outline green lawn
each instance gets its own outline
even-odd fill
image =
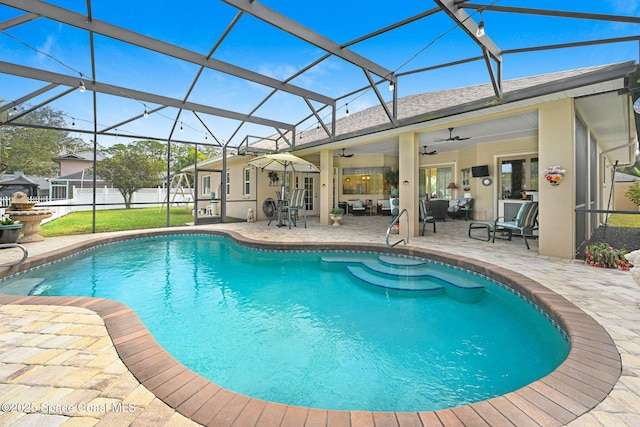
[[[110,210],[96,210],[96,232],[104,232],[165,227],[167,210],[163,208],[161,213],[158,207],[149,208]],[[42,225],[40,232],[41,236],[48,237],[92,233],[92,211],[79,211],[67,215]],[[172,226],[183,225],[194,220],[191,209],[182,208],[172,208],[170,218]]]
[[[640,228],[640,214],[635,215],[629,214],[612,214],[608,221],[608,225],[614,227],[621,227]]]

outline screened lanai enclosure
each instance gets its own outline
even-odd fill
[[[158,174],[165,200],[171,200],[170,188],[181,166],[193,165],[197,177],[199,163],[207,157],[297,150],[301,147],[344,147],[339,144],[389,129],[407,127],[431,120],[445,121],[458,114],[511,102],[504,94],[504,80],[606,64],[637,61],[640,43],[638,11],[610,2],[507,1],[413,0],[394,3],[327,1],[311,6],[306,2],[237,0],[176,2],[106,0],[67,1],[5,0],[0,2],[0,153],[9,153],[18,129],[47,129],[84,141],[94,152],[92,170],[98,170],[97,153],[109,147],[129,146],[137,141],[155,141],[162,144],[163,172]],[[410,108],[413,95],[489,83],[492,89],[489,98],[464,106],[465,98],[428,115]],[[437,166],[420,177],[422,187],[446,193],[447,171]],[[60,111],[64,120],[55,123],[35,122],[29,118],[46,107]],[[382,119],[373,123],[358,120],[358,111],[378,106]],[[219,203],[221,221],[226,220],[226,191],[211,192],[210,198]],[[387,152],[391,149],[375,143],[353,149],[361,152]],[[640,82],[635,79],[624,85],[635,101],[640,93]],[[221,188],[228,186],[225,159],[221,168],[208,171],[220,175]],[[93,181],[91,206],[104,205],[99,198],[100,185]],[[196,200],[203,181],[190,180]],[[480,130],[468,144],[476,144],[489,129]],[[435,147],[440,152],[447,151],[445,132],[442,145]],[[524,120],[509,132],[523,132]],[[407,111],[399,110],[400,99],[406,100]],[[167,226],[171,214],[167,208]]]

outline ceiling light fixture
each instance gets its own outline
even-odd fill
[[[480,21],[477,28],[476,32],[476,36],[479,38],[484,36],[485,34],[485,25],[482,16],[482,11],[480,11]]]

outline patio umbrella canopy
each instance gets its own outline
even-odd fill
[[[269,154],[257,157],[249,161],[248,164],[259,168],[263,170],[267,170],[282,171],[286,173],[288,169],[294,172],[319,172],[319,169],[315,165],[308,161],[289,153],[275,153],[273,154]]]

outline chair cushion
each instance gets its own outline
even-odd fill
[[[352,206],[355,208],[360,209],[358,208],[363,208],[362,202],[360,200],[356,200],[352,202]]]

